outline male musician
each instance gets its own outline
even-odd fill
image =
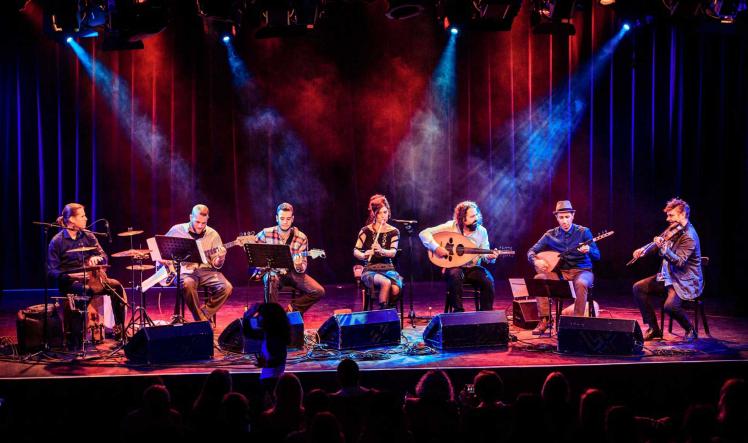
[[[563,280],[573,281],[575,295],[574,316],[584,316],[587,299],[587,294],[594,281],[594,275],[592,271],[592,260],[600,260],[600,252],[595,242],[573,249],[579,244],[593,238],[591,231],[587,228],[573,223],[575,212],[570,201],[565,200],[557,202],[553,213],[559,226],[545,232],[541,238],[528,251],[528,259],[538,272],[534,278],[539,279]],[[541,319],[533,334],[540,335],[548,329],[550,316],[550,300],[546,297],[538,297],[537,302],[539,315]],[[546,261],[536,256],[540,252],[548,250],[559,252],[570,250],[574,251],[564,255],[554,271]]]
[[[653,241],[662,259],[659,273],[636,282],[633,287],[634,298],[640,310],[643,320],[648,326],[644,336],[644,341],[664,337],[659,327],[655,312],[650,302],[650,295],[666,295],[664,310],[683,327],[686,339],[690,341],[697,338],[696,332],[681,307],[682,299],[693,299],[699,296],[703,290],[704,284],[701,263],[700,241],[696,230],[689,221],[690,207],[686,202],[678,198],[673,198],[667,202],[663,211],[666,215],[666,220],[670,225],[678,224],[683,227],[681,232],[667,241],[661,237],[655,237]],[[644,248],[639,248],[633,252],[634,259],[644,255]]]
[[[175,224],[165,235],[169,236],[194,239],[200,242],[203,250],[217,249],[217,252],[208,258],[209,263],[185,263],[181,271],[182,289],[184,300],[195,321],[205,321],[210,319],[221,307],[227,301],[233,290],[233,286],[220,271],[225,261],[226,250],[217,231],[207,225],[209,217],[209,208],[201,203],[193,206],[188,223]],[[198,293],[198,289],[203,287],[207,288],[210,294],[209,298],[202,307]]]
[[[97,239],[90,231],[86,230],[87,218],[84,205],[76,203],[68,203],[63,209],[61,214],[57,219],[57,224],[66,228],[57,233],[50,242],[48,249],[48,276],[58,283],[60,295],[75,294],[84,294],[83,280],[71,277],[70,271],[87,266],[103,265],[107,263],[107,256]],[[126,293],[119,281],[106,277],[100,279],[102,288],[97,292],[91,289],[92,284],[91,278],[96,276],[92,269],[87,271],[88,275],[87,295],[95,295],[106,294],[110,295],[115,321],[115,338],[121,339],[124,329]],[[82,247],[90,247],[95,248],[88,251],[74,252],[68,251]]]
[[[498,254],[492,253],[477,256],[462,267],[448,268],[444,270],[448,293],[447,304],[453,308],[454,312],[463,312],[464,308],[462,303],[463,283],[471,283],[480,289],[480,298],[479,309],[486,311],[493,310],[494,288],[494,280],[492,275],[482,264],[495,262]],[[440,258],[448,257],[449,251],[434,240],[434,234],[446,231],[459,233],[469,238],[481,249],[490,249],[488,234],[483,224],[483,218],[477,203],[470,201],[463,201],[455,207],[452,220],[434,227],[424,229],[418,234],[424,246]]]
[[[294,264],[294,269],[290,269],[286,274],[280,275],[276,274],[268,275],[264,278],[270,278],[270,302],[277,303],[280,286],[287,286],[297,289],[301,295],[293,299],[287,307],[287,311],[299,311],[302,315],[325,295],[325,290],[318,282],[306,273],[307,265],[307,258],[305,254],[308,248],[308,240],[306,235],[296,227],[292,226],[294,219],[294,207],[288,203],[282,203],[276,207],[276,226],[265,228],[257,234],[257,242],[260,243],[289,245]]]

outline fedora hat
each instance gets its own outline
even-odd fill
[[[555,208],[555,210],[553,213],[554,215],[561,212],[570,212],[574,213],[575,211],[572,206],[571,202],[567,200],[557,201]]]

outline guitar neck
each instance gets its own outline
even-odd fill
[[[222,247],[226,249],[236,246],[240,244],[238,240],[234,240],[234,241],[223,244]],[[212,255],[217,252],[220,248],[221,247],[215,247],[204,251],[206,255]]]

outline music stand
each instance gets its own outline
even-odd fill
[[[249,267],[254,267],[260,270],[264,284],[264,300],[267,304],[270,299],[270,279],[268,275],[272,271],[284,272],[290,269],[294,269],[294,265],[289,246],[282,244],[246,243],[244,247]]]
[[[555,301],[556,313],[556,322],[553,318],[553,311],[549,312],[549,318],[552,327],[554,323],[558,332],[558,319],[561,314],[561,301],[565,299],[574,300],[576,296],[573,285],[573,281],[561,280],[537,279],[532,279],[526,278],[525,282],[529,296],[536,299],[539,297],[546,297]]]
[[[175,237],[160,235],[156,235],[155,238],[159,253],[163,260],[170,260],[174,263],[177,275],[176,278],[176,301],[179,308],[179,312],[173,323],[185,323],[184,314],[184,299],[182,294],[181,265],[184,263],[194,263],[199,264],[208,262],[205,255],[196,240],[191,238]]]

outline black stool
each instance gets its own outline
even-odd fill
[[[480,311],[480,289],[476,286],[471,283],[463,283],[462,286],[463,289],[461,298],[463,301],[472,299],[474,301],[475,311]],[[449,289],[447,289],[445,295],[445,305],[444,312],[447,313],[454,312],[454,307],[450,303],[450,298],[451,300]]]

